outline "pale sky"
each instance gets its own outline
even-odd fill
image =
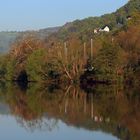
[[[71,21],[78,19],[81,19],[92,16],[99,16],[104,14],[113,12],[128,2],[128,0],[0,0],[0,31],[14,31],[31,30],[35,30],[50,27],[59,26]]]

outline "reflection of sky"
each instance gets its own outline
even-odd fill
[[[110,135],[100,132],[92,131],[88,131],[84,129],[80,129],[69,126],[60,121],[58,121],[57,126],[51,131],[43,131],[37,130],[31,133],[31,132],[26,130],[25,128],[20,126],[21,125],[17,123],[16,119],[12,116],[7,116],[1,115],[0,118],[0,139],[5,140],[47,140],[45,139],[52,140],[94,140],[116,140],[118,139]],[[50,121],[52,121],[51,119]]]
[[[3,103],[0,102],[0,114],[9,114],[10,112],[10,110],[7,104]]]

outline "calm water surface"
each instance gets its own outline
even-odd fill
[[[107,86],[96,86],[91,88],[81,89],[78,87],[68,86],[64,87],[60,87],[52,85],[47,87],[45,86],[36,84],[28,85],[27,89],[22,88],[16,85],[0,83],[0,139],[5,140],[47,140],[45,139],[52,140],[120,140],[118,139],[127,140],[140,140],[140,96],[138,86],[137,88],[133,88],[114,86],[113,87]]]

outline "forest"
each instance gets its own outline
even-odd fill
[[[35,34],[32,33],[26,34],[16,40],[12,45],[10,51],[6,54],[1,54],[0,59],[0,81],[12,81],[35,82],[43,82],[48,83],[52,82],[63,83],[103,83],[112,84],[116,83],[139,84],[140,82],[140,40],[140,10],[137,6],[140,1],[133,0],[112,14],[105,15],[90,23],[96,23],[99,27],[103,25],[97,23],[99,22],[109,26],[111,30],[109,33],[104,32],[96,34],[93,33],[94,27],[98,26],[90,26],[91,24],[87,22],[81,21],[74,22],[66,26],[66,25],[59,29],[58,33],[53,33],[45,39],[40,38]],[[108,21],[105,24],[104,21]]]

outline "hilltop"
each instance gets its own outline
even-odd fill
[[[138,0],[130,0],[127,4],[117,10],[116,11],[116,12],[109,14],[102,15],[101,17],[89,17],[85,19],[81,20],[74,20],[76,21],[66,23],[65,25],[61,27],[59,31],[55,34],[51,35],[61,40],[66,40],[73,34],[77,36],[82,40],[85,41],[94,36],[94,29],[98,28],[102,28],[106,26],[107,25],[110,29],[112,31],[118,30],[119,28],[124,26],[131,17],[132,16],[134,12],[140,11],[140,1]]]

